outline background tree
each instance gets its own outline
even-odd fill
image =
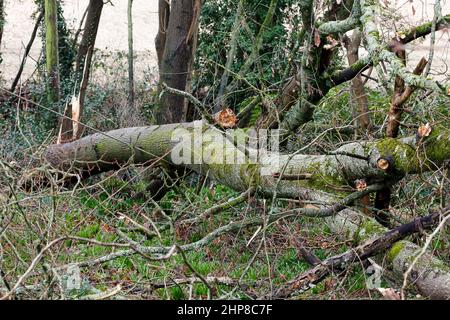
[[[355,116],[357,128],[357,132],[366,132],[371,129],[370,112],[369,112],[367,95],[366,95],[364,87],[364,83],[361,75],[359,74],[352,79],[351,92],[352,98],[352,102],[355,106]],[[357,62],[359,58],[359,47],[361,44],[361,33],[359,29],[355,29],[351,37],[344,36],[344,43],[346,47],[348,63],[351,65]]]
[[[129,84],[128,91],[128,106],[131,110],[134,104],[134,61],[133,38],[133,29],[132,10],[133,0],[128,0],[127,16],[128,24],[128,80]]]
[[[198,19],[201,2],[200,0],[174,0],[170,2],[170,9],[164,4],[160,5],[160,32],[155,40],[160,59],[160,82],[166,84],[170,87],[180,90],[185,91],[188,84],[189,74],[192,69],[194,50],[196,43],[196,34],[198,26]],[[182,121],[186,118],[187,111],[185,108],[185,102],[184,97],[172,93],[164,92],[161,96],[158,109],[155,116],[158,123],[172,123]],[[160,36],[163,31],[166,36]],[[163,54],[161,48],[164,47]]]
[[[1,55],[2,35],[3,37],[3,27],[5,23],[4,3],[4,0],[0,0],[0,63],[2,62]]]
[[[84,109],[87,88],[91,71],[92,59],[99,25],[102,11],[104,5],[103,0],[90,0],[86,12],[86,19],[84,25],[82,38],[75,56],[75,69],[74,74],[75,81],[72,82],[75,87],[75,96],[70,103],[67,103],[65,111],[65,117],[63,121],[64,132],[67,132],[65,139],[79,138],[83,131],[83,126],[79,122],[81,119]],[[78,122],[75,122],[71,120],[74,116]],[[75,38],[75,41],[78,37],[78,34]]]
[[[75,71],[77,75],[77,80],[82,79],[81,78],[85,64],[87,65],[87,70],[90,70],[91,60],[87,58],[89,49],[94,47],[96,39],[102,11],[104,5],[103,0],[90,0],[88,6],[87,10],[87,14],[84,26],[82,38],[77,51],[75,66]]]
[[[60,86],[59,63],[58,35],[57,18],[57,7],[58,5],[56,0],[45,0],[44,5],[45,3],[44,9],[45,13],[44,18],[45,25],[46,53],[46,64],[48,84],[47,89],[47,94],[48,104],[54,106],[58,105],[60,98]]]

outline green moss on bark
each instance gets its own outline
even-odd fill
[[[393,166],[395,170],[404,174],[411,172],[416,171],[419,166],[419,161],[417,157],[416,152],[412,147],[402,142],[397,139],[391,138],[387,138],[380,140],[376,143],[376,147],[379,152],[381,157],[387,158],[391,158],[393,161]]]
[[[394,244],[387,253],[386,258],[391,262],[395,261],[394,260],[403,249],[405,247],[405,243],[403,241],[399,241],[395,243]]]

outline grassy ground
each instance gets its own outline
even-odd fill
[[[25,272],[29,262],[36,254],[36,246],[43,231],[52,223],[47,238],[52,239],[62,235],[71,235],[107,243],[124,243],[115,230],[121,230],[134,241],[146,246],[170,246],[174,240],[179,244],[197,241],[215,229],[232,221],[244,220],[263,213],[264,208],[255,208],[245,203],[216,214],[198,224],[178,227],[174,233],[170,230],[162,231],[159,238],[134,229],[130,219],[144,226],[150,232],[149,217],[156,224],[164,223],[165,218],[160,216],[152,204],[143,199],[130,199],[135,187],[127,188],[129,192],[117,192],[118,185],[125,183],[116,177],[111,177],[94,188],[61,194],[36,196],[26,200],[27,194],[18,195],[20,206],[10,206],[7,215],[14,214],[11,224],[4,236],[2,268],[18,274]],[[310,267],[302,258],[298,249],[300,244],[308,248],[321,259],[346,250],[351,243],[342,243],[329,233],[326,226],[310,219],[279,220],[254,238],[255,228],[221,236],[203,249],[185,253],[188,264],[199,274],[205,277],[228,277],[237,281],[232,285],[213,284],[219,296],[250,298],[262,295]],[[175,286],[172,280],[195,276],[180,254],[163,261],[150,261],[145,257],[138,254],[128,257],[121,257],[105,263],[81,269],[82,280],[100,290],[106,290],[119,284],[123,287],[121,296],[133,298],[159,298],[168,299],[191,298],[198,299],[207,297],[208,289],[203,283],[195,283],[190,289],[188,285]],[[196,195],[195,188],[181,185],[178,192],[170,192],[160,201],[160,205],[169,216],[177,216],[177,220],[194,217],[213,205],[237,194],[225,187],[218,185],[203,188]],[[365,275],[360,265],[341,275],[330,278],[303,296],[305,298],[318,298],[369,297],[370,293],[365,288]],[[59,266],[94,259],[120,249],[70,240],[66,240],[59,245],[45,258],[44,263],[36,268],[37,273],[42,272],[45,264]],[[76,290],[69,293],[73,298],[88,293],[82,290]],[[42,277],[36,275],[29,278],[29,283],[41,283]],[[35,234],[26,227],[20,211],[24,213]],[[166,284],[166,288],[153,289]],[[111,186],[111,180],[115,182],[116,186]]]

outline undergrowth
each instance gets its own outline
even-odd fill
[[[172,189],[157,203],[148,196],[148,169],[137,166],[106,173],[67,187],[57,183],[58,176],[42,164],[42,151],[54,140],[54,134],[39,123],[39,105],[25,109],[22,102],[11,103],[2,108],[11,108],[11,118],[2,120],[1,129],[3,136],[0,146],[1,177],[0,202],[0,267],[6,288],[14,283],[46,244],[60,237],[69,237],[49,250],[24,283],[25,287],[18,296],[22,298],[79,298],[120,287],[117,297],[132,299],[204,299],[213,294],[214,298],[253,299],[268,293],[311,267],[302,257],[299,248],[304,247],[322,260],[352,248],[352,241],[340,241],[322,220],[301,217],[282,219],[264,228],[252,227],[221,235],[202,248],[164,258],[151,260],[146,254],[137,252],[99,263],[94,260],[129,248],[119,246],[128,243],[149,247],[181,245],[198,241],[218,228],[231,222],[268,214],[271,205],[279,211],[297,206],[295,201],[251,199],[192,224],[179,224],[183,219],[194,218],[218,203],[240,195],[227,187],[185,171],[183,178],[169,178],[165,181]],[[304,126],[290,143],[292,149],[307,146],[305,153],[317,154],[329,151],[357,137],[351,128],[352,116],[349,110],[348,84],[332,90],[317,108],[314,123]],[[92,83],[87,96],[86,121],[91,127],[101,131],[124,126],[149,123],[145,110],[151,108],[152,94],[144,83],[138,84],[136,112],[125,111],[126,97],[122,94],[126,81],[111,83]],[[448,192],[446,168],[435,172],[407,177],[398,184],[393,195],[391,211],[400,224],[427,213],[430,208],[443,203]],[[367,288],[367,263],[358,263],[346,271],[336,271],[311,290],[296,297],[302,299],[375,299],[380,297],[378,292]],[[448,110],[438,98],[413,99],[406,120],[418,124],[414,119],[448,119]],[[369,106],[376,129],[369,138],[381,137],[389,100],[379,89],[368,89]],[[444,262],[450,263],[449,229],[433,240],[431,251]],[[27,189],[20,183],[27,175],[40,169],[50,182]],[[382,286],[397,286],[387,265],[382,280]],[[95,261],[77,270],[73,275],[73,264]],[[215,277],[208,287],[203,283],[201,277]],[[324,130],[338,126],[348,127],[346,131]],[[403,127],[402,136],[413,132],[413,128]],[[68,279],[77,280],[75,288],[67,286]],[[424,235],[410,239],[423,244]],[[99,243],[87,242],[81,239],[91,239]],[[323,138],[311,143],[320,134]],[[129,112],[129,119],[123,112]]]

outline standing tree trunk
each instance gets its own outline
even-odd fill
[[[191,65],[193,61],[193,49],[195,45],[197,22],[198,15],[195,11],[200,9],[200,0],[171,0],[170,16],[164,36],[161,38],[159,33],[155,41],[160,55],[162,50],[159,46],[165,36],[164,49],[160,61],[160,82],[166,84],[170,87],[180,90],[185,91],[189,79],[188,75],[191,70]],[[156,113],[156,119],[159,124],[170,123],[177,123],[186,119],[184,97],[168,92],[164,92],[161,97],[159,109]],[[167,12],[167,6],[160,6],[160,10]],[[160,12],[160,16],[167,16]]]
[[[78,83],[80,83],[80,87],[78,95],[76,98],[77,104],[76,113],[77,122],[81,119],[90,70],[95,42],[103,6],[103,0],[90,0],[87,11],[86,21],[84,25],[84,30],[81,42],[79,46],[76,58],[75,71],[75,76]],[[83,128],[77,123],[75,132],[74,130],[74,124],[72,120],[74,117],[71,104],[67,104],[64,114],[65,116],[62,121],[61,136],[61,142],[80,137]]]
[[[161,63],[163,58],[166,39],[166,34],[168,26],[170,15],[170,5],[168,0],[159,0],[158,4],[159,24],[158,32],[155,38],[155,47],[157,54],[158,64],[159,70],[161,73]]]
[[[398,75],[395,77],[394,92],[391,102],[386,130],[386,136],[390,138],[397,138],[399,131],[401,118],[403,111],[403,106],[407,101],[413,92],[415,88],[410,86],[406,87],[403,79]],[[391,190],[387,188],[376,193],[375,200],[375,208],[379,210],[376,217],[377,221],[389,227],[389,220],[388,215],[383,211],[388,211],[389,209],[391,198]],[[401,60],[404,65],[406,65],[406,51],[402,45],[396,44],[399,47],[395,51],[397,57]],[[426,59],[422,58],[412,73],[415,75],[420,75],[427,64],[428,63]]]
[[[76,65],[75,69],[78,78],[80,78],[84,68],[85,63],[90,67],[91,61],[86,58],[90,47],[94,47],[103,6],[103,0],[90,0],[87,13],[86,22],[84,26],[84,30],[81,42],[79,46],[77,55],[76,60]]]
[[[215,113],[220,111],[222,109],[223,101],[224,101],[223,97],[226,93],[226,87],[228,83],[229,76],[232,65],[235,59],[238,44],[237,42],[242,21],[243,18],[244,2],[243,0],[239,0],[238,6],[233,25],[230,37],[230,49],[227,54],[227,58],[224,70],[222,75],[218,93],[214,110]]]
[[[25,49],[21,64],[15,78],[14,79],[10,89],[11,92],[14,92],[16,87],[19,82],[27,59],[30,51],[35,40],[38,30],[38,29],[41,24],[44,14],[42,11],[37,18],[36,22],[29,41]]]
[[[1,52],[1,47],[3,31],[3,27],[5,22],[4,9],[4,0],[0,0],[0,54]],[[1,56],[0,58],[0,64],[1,62]]]
[[[186,93],[192,91],[192,81],[193,69],[195,58],[195,53],[197,48],[198,34],[198,26],[200,14],[201,6],[201,0],[195,0],[194,6],[194,10],[192,22],[189,33],[188,38],[190,38],[190,60],[187,62],[188,66],[187,76],[185,88]],[[183,111],[184,115],[184,121],[190,121],[194,120],[194,111],[195,111],[193,107],[187,99],[185,99],[184,107]]]
[[[131,109],[134,104],[134,75],[133,40],[133,31],[132,10],[133,0],[128,0],[128,7],[127,11],[128,21],[128,71],[129,77],[128,81],[129,81],[128,104],[128,108]]]
[[[368,105],[368,101],[361,75],[359,74],[352,79],[351,88],[351,100],[355,107],[355,113],[356,119],[357,131],[364,133],[370,130],[370,119]],[[359,58],[358,54],[359,48],[361,41],[361,32],[357,29],[355,29],[352,34],[351,38],[345,36],[344,41],[347,51],[347,57],[349,65],[351,65],[357,62]]]
[[[46,65],[48,81],[47,82],[47,93],[48,103],[51,105],[58,104],[60,97],[59,69],[58,42],[57,15],[57,0],[45,0],[45,5],[44,9],[45,13],[45,27],[46,49]]]

